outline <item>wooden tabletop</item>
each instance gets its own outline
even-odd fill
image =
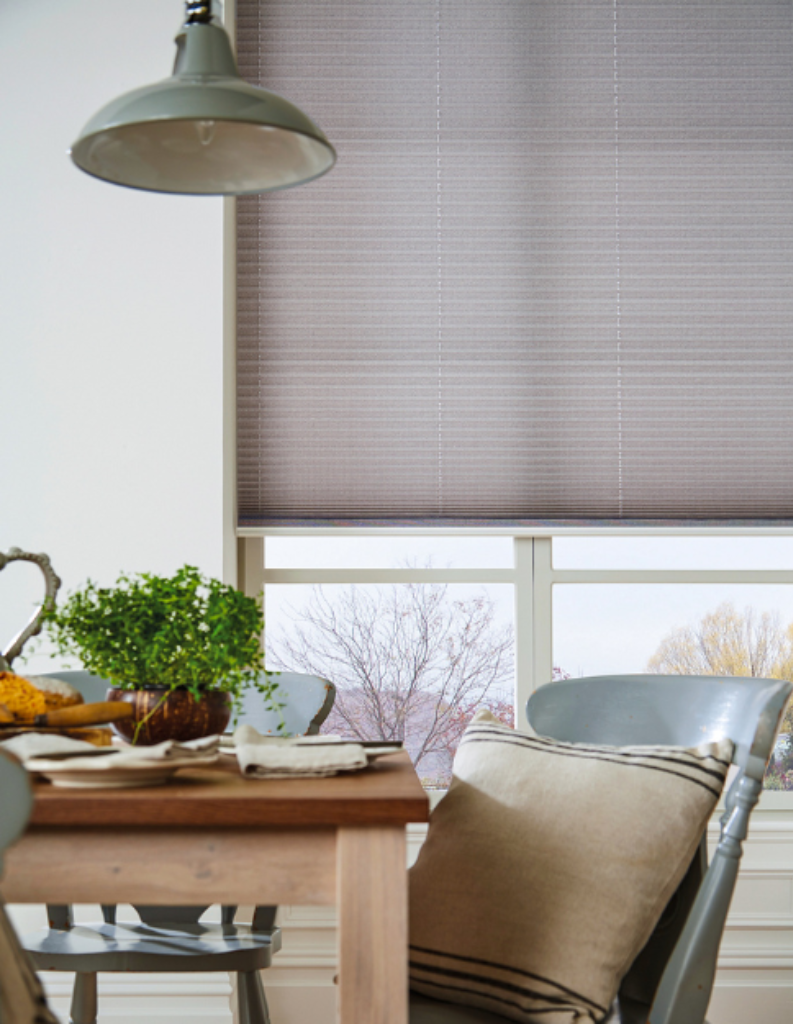
[[[406,752],[400,752],[380,758],[363,770],[320,779],[276,779],[258,780],[241,777],[237,766],[179,770],[165,785],[127,789],[72,789],[41,782],[34,786],[35,801],[30,826],[109,827],[130,826],[204,826],[208,827],[273,826],[394,825],[428,821],[429,802]]]

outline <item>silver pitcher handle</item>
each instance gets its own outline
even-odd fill
[[[33,636],[41,632],[44,616],[55,604],[56,597],[61,581],[52,569],[49,557],[45,554],[37,554],[24,552],[18,548],[10,548],[7,554],[0,552],[0,570],[10,563],[16,561],[25,561],[34,563],[41,569],[45,580],[45,596],[26,625],[0,653],[0,671],[9,671],[12,662],[21,652],[26,642]]]

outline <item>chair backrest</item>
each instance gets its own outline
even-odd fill
[[[265,707],[261,696],[254,690],[247,690],[238,722],[253,725],[261,734],[287,735],[308,735],[318,733],[320,726],[328,716],[335,700],[336,688],[332,683],[318,676],[287,672],[271,673],[271,679],[277,683],[276,699],[282,706],[281,713],[270,711]],[[283,718],[284,728],[278,731]]]
[[[0,1024],[10,1024],[14,1022],[28,1024],[59,1024],[48,1007],[42,988],[28,957],[20,945],[15,931],[6,914],[4,902],[0,898]],[[33,802],[28,773],[16,759],[4,751],[0,751],[0,874],[2,874],[2,854],[24,831],[31,812]]]
[[[573,742],[592,741],[608,745],[657,744],[692,746],[727,736],[735,743],[734,762],[755,778],[761,780],[791,688],[786,681],[740,677],[625,675],[563,680],[541,688],[528,700],[527,714],[533,727],[542,734]]]
[[[238,721],[252,725],[262,734],[294,735],[315,734],[330,712],[335,698],[336,690],[332,683],[317,676],[286,672],[269,674],[278,687],[276,697],[283,706],[280,713],[266,709],[262,696],[255,690],[249,689],[244,696]],[[44,674],[67,681],[80,692],[86,701],[105,701],[109,683],[100,677],[84,671],[70,670]],[[283,716],[284,730],[278,730]]]
[[[75,687],[83,697],[86,702],[100,702],[105,700],[110,685],[107,680],[83,670],[66,670],[50,673],[39,673],[42,677],[60,679]]]
[[[746,836],[749,816],[758,799],[765,767],[772,750],[779,724],[793,686],[787,681],[738,677],[632,675],[579,678],[553,682],[539,688],[527,702],[527,718],[537,733],[568,742],[590,742],[607,745],[667,745],[694,746],[729,736],[735,745],[733,760],[738,769],[726,797],[720,840],[708,868],[705,836],[690,870],[650,940],[628,974],[619,992],[623,1021],[647,1021],[650,1006],[649,1024],[703,1024],[713,984],[720,942],[737,875],[742,841]]]
[[[0,751],[0,875],[2,871],[2,853],[24,832],[32,807],[32,796],[28,773],[18,761],[4,751]]]

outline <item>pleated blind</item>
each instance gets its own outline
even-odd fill
[[[449,524],[526,524],[562,521],[772,521],[793,518],[793,161],[793,4],[754,0],[238,0],[238,46],[242,75],[290,98],[318,122],[339,151],[337,168],[315,184],[238,203],[238,500],[241,524],[347,522]]]

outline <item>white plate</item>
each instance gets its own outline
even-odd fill
[[[183,758],[147,764],[135,765],[126,764],[113,767],[89,766],[82,758],[82,764],[78,766],[68,761],[59,762],[42,759],[30,760],[26,766],[28,770],[49,780],[53,785],[62,787],[116,789],[154,786],[164,784],[181,768],[207,767],[218,762],[218,754],[213,754],[205,757]]]

